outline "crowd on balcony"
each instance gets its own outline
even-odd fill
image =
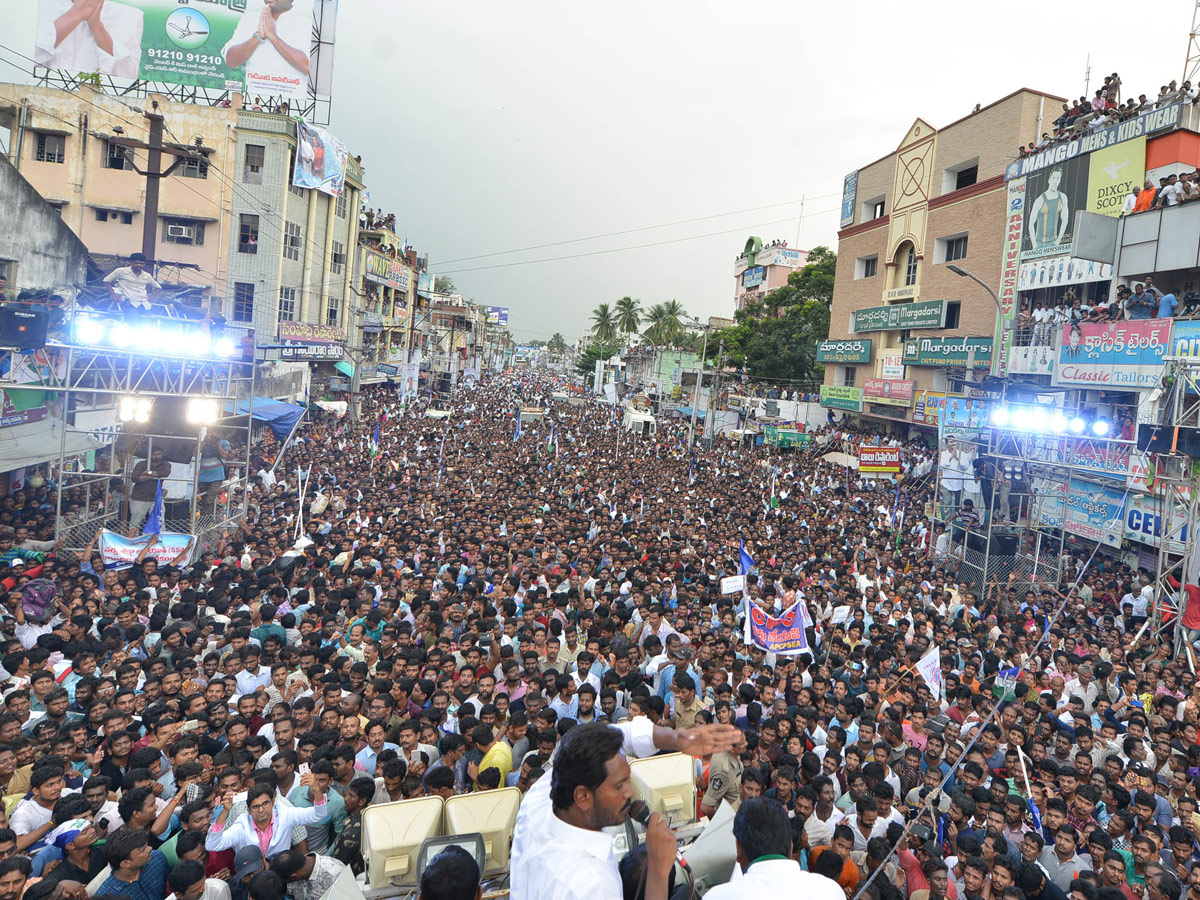
[[[394,232],[396,221],[396,217],[394,213],[383,214],[382,210],[369,208],[364,211],[360,217],[360,227],[366,230],[388,230]]]
[[[1051,346],[1061,342],[1059,326],[1073,327],[1086,323],[1097,323],[1128,319],[1171,318],[1200,318],[1200,292],[1190,291],[1180,296],[1176,290],[1169,288],[1165,292],[1155,285],[1153,276],[1147,276],[1144,282],[1137,283],[1132,289],[1124,285],[1118,286],[1115,297],[1089,303],[1079,296],[1074,288],[1068,288],[1059,299],[1030,299],[1023,304],[1018,314],[1017,344],[1024,346]]]
[[[1035,154],[1055,144],[1075,139],[1087,133],[1096,131],[1157,108],[1163,108],[1180,102],[1197,103],[1198,90],[1187,80],[1180,85],[1174,80],[1161,87],[1155,99],[1151,100],[1145,93],[1121,101],[1121,79],[1118,72],[1104,78],[1104,82],[1091,99],[1083,96],[1073,103],[1062,103],[1062,113],[1053,121],[1053,131],[1043,132],[1039,141],[1020,146],[1018,153],[1020,157]]]

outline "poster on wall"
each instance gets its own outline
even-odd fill
[[[217,90],[244,92],[249,102],[295,102],[305,99],[311,87],[327,97],[331,88],[333,23],[337,7],[336,0],[202,0],[187,5],[174,0],[39,0],[33,57],[46,68]]]
[[[845,176],[840,215],[840,227],[845,227],[853,222],[855,211],[858,175],[858,171],[856,170]]]
[[[297,147],[292,183],[297,187],[315,189],[335,197],[344,192],[348,153],[343,143],[328,130],[297,120]]]
[[[1100,484],[1071,476],[1065,504],[1065,531],[1110,547],[1120,547],[1124,532],[1124,487],[1116,484]]]
[[[1017,289],[1022,291],[1112,280],[1112,265],[1088,260],[1077,259],[1073,257],[1057,257],[1021,263]]]

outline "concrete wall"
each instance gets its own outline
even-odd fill
[[[0,218],[0,260],[8,261],[11,271],[6,294],[12,299],[23,289],[62,289],[85,282],[87,248],[28,180],[22,177],[7,159],[0,155],[0,206],[5,212]]]

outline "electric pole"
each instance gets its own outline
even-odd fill
[[[119,137],[108,138],[109,142],[127,149],[143,149],[147,151],[147,166],[145,170],[139,169],[134,162],[131,152],[125,154],[131,168],[146,179],[143,231],[141,252],[145,255],[149,264],[153,267],[156,259],[156,251],[160,186],[161,180],[171,175],[179,165],[201,152],[198,148],[194,150],[184,150],[163,146],[164,117],[158,113],[158,101],[152,101],[152,111],[143,113],[149,123],[148,142]],[[165,171],[161,170],[162,156],[164,152],[174,157],[174,161]]]

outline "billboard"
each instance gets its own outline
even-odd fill
[[[820,391],[820,404],[825,407],[836,409],[840,409],[858,412],[862,410],[863,396],[863,388],[841,385],[822,385]]]
[[[1182,104],[1175,104],[1146,112],[1137,117],[1088,134],[1076,139],[1055,144],[1040,152],[1020,159],[1008,166],[1005,175],[1007,181],[1061,164],[1069,160],[1122,142],[1134,140],[1162,130],[1175,127],[1180,121],[1183,108]]]
[[[318,190],[335,197],[344,191],[348,154],[344,144],[327,130],[297,120],[297,146],[293,176],[293,184],[298,187]]]
[[[1143,136],[1095,151],[1089,156],[1089,171],[1087,211],[1115,217],[1120,215],[1126,196],[1131,193],[1134,187],[1140,187],[1145,179],[1146,138]]]
[[[1170,522],[1164,522],[1162,500],[1158,497],[1131,492],[1126,499],[1124,515],[1124,536],[1130,540],[1156,547],[1162,543],[1164,529],[1168,538],[1168,550],[1181,555],[1184,551],[1189,524],[1184,507],[1177,503],[1170,503]]]
[[[1088,200],[1089,160],[1084,156],[1071,159],[1028,176],[1026,190],[1025,222],[1021,250],[1022,261],[1044,257],[1070,254],[1073,247],[1073,221],[1075,211],[1086,208]]]
[[[827,340],[819,342],[816,354],[816,361],[821,362],[846,363],[864,363],[869,362],[871,357],[872,343],[871,339],[859,339],[855,340]]]
[[[1097,323],[1079,323],[1063,329],[1062,342],[1058,350],[1053,383],[1060,386],[1076,386],[1096,388],[1151,389],[1158,385],[1163,373],[1164,358],[1170,351],[1172,319],[1142,319]]]
[[[939,423],[939,432],[942,440],[952,436],[962,440],[976,442],[981,440],[989,421],[989,402],[985,399],[950,397],[946,401],[941,413]]]
[[[365,256],[363,276],[369,281],[389,287],[395,290],[407,291],[410,281],[410,271],[402,261],[368,249]]]
[[[279,323],[279,338],[282,343],[289,343],[311,345],[328,344],[339,344],[345,342],[345,333],[340,327],[284,320]]]
[[[913,382],[909,380],[896,380],[877,378],[865,379],[863,386],[863,393],[864,399],[874,403],[896,406],[907,408],[911,406],[913,397]]]
[[[1112,274],[1112,264],[1103,263],[1063,256],[1063,257],[1034,260],[1021,263],[1018,280],[1018,290],[1022,291],[1111,280]]]
[[[862,446],[859,450],[859,464],[858,469],[860,473],[871,473],[898,474],[902,469],[902,459],[903,451],[898,448],[871,446]]]
[[[903,348],[903,360],[906,365],[943,367],[947,366],[965,367],[973,357],[975,367],[982,367],[991,363],[993,352],[993,337],[922,337],[905,341]]]
[[[993,355],[992,374],[1003,377],[1007,372],[1008,354],[1013,338],[1013,332],[1009,326],[1017,313],[1017,287],[1020,253],[1024,231],[1025,187],[1025,178],[1018,178],[1008,183],[1006,193],[1006,219],[1001,278],[999,295],[1000,309],[994,332],[995,345],[1000,351]]]
[[[859,309],[851,313],[852,332],[857,333],[869,331],[932,328],[941,328],[945,326],[946,308],[946,300],[919,301]]]
[[[853,222],[855,212],[858,171],[856,170],[846,175],[844,181],[840,218],[840,227],[845,227]]]
[[[486,324],[490,326],[495,326],[506,327],[508,324],[509,309],[505,307],[493,306],[486,306]]]
[[[305,100],[310,88],[327,97],[331,89],[332,55],[331,36],[337,7],[336,0],[199,0],[187,5],[174,0],[108,0],[92,3],[39,0],[33,59],[46,68],[224,91],[237,91],[268,103]],[[103,32],[100,38],[87,12]]]
[[[941,391],[919,390],[915,395],[912,419],[914,424],[938,425],[940,414],[946,403],[946,393]]]
[[[1122,486],[1096,483],[1072,476],[1069,483],[1069,489],[1065,504],[1065,527],[1066,531],[1107,546],[1119,548],[1124,535],[1124,490]]]

